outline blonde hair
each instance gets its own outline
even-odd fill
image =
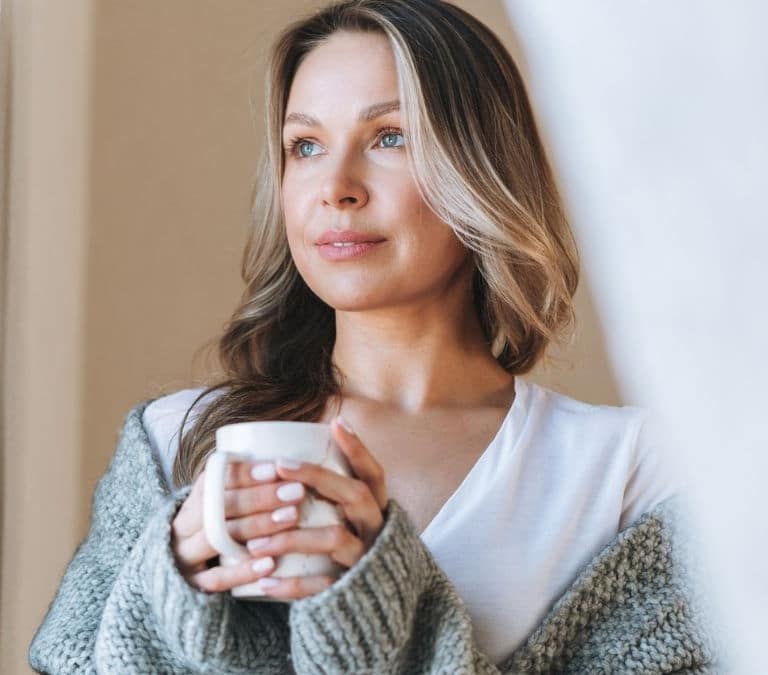
[[[274,44],[269,58],[266,91],[266,144],[252,198],[252,229],[242,259],[243,296],[217,344],[225,378],[202,392],[197,400],[221,389],[183,437],[172,470],[177,486],[193,482],[212,450],[217,426],[240,421],[274,419],[317,421],[330,398],[340,396],[341,378],[331,359],[335,338],[335,311],[312,292],[297,271],[289,251],[280,204],[280,180],[283,173],[282,126],[291,83],[304,56],[339,30],[379,33],[388,39],[396,62],[409,165],[423,198],[472,253],[474,261],[473,298],[489,350],[504,369],[515,376],[529,372],[544,355],[548,345],[569,336],[576,323],[572,301],[579,279],[578,252],[535,122],[522,78],[509,52],[487,26],[456,6],[436,0],[349,0],[327,6],[285,28]]]

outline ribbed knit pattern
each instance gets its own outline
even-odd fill
[[[370,550],[332,586],[313,596],[289,604],[249,602],[233,598],[229,593],[204,593],[189,585],[176,568],[170,543],[171,522],[191,487],[169,495],[140,418],[148,400],[129,411],[114,455],[93,496],[91,531],[73,556],[54,599],[29,648],[29,662],[36,671],[51,673],[257,673],[268,675],[286,673],[420,674],[425,673],[715,673],[716,654],[707,603],[702,599],[678,499],[667,500],[617,535],[579,574],[524,644],[499,666],[490,663],[473,643],[470,617],[465,605],[417,534],[409,517],[395,500],[388,501],[383,528]]]

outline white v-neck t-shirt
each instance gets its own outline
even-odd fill
[[[465,603],[472,619],[474,639],[479,649],[497,664],[521,645],[587,564],[622,530],[655,505],[683,489],[682,481],[656,444],[647,409],[589,404],[515,377],[516,397],[495,437],[420,536]],[[177,451],[181,420],[203,388],[185,389],[156,400],[145,409],[143,420],[152,446],[172,491],[171,468]],[[194,417],[216,392],[197,405],[186,425],[185,433]]]

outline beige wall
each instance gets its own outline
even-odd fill
[[[259,147],[263,53],[276,28],[314,2],[277,2],[174,0],[159,2],[4,0],[3,17],[14,54],[0,57],[12,75],[12,87],[0,88],[11,143],[0,143],[2,166],[10,169],[3,226],[7,240],[3,317],[2,558],[0,673],[26,672],[26,650],[74,549],[88,528],[92,490],[113,451],[117,433],[127,409],[141,399],[194,384],[215,366],[213,358],[192,359],[196,351],[216,336],[240,295],[239,262],[245,235],[251,179]],[[606,359],[585,276],[578,298],[582,328],[571,371],[536,374],[535,379],[589,401],[619,402]],[[509,43],[524,67],[499,1],[459,2],[495,28]]]
[[[3,160],[8,171],[7,220],[3,221],[7,240],[4,298],[3,460],[4,464],[3,499],[2,585],[0,671],[7,673],[22,672],[23,656],[31,631],[65,561],[80,531],[81,454],[84,438],[82,431],[83,302],[88,183],[87,137],[90,113],[87,95],[89,60],[89,6],[82,0],[66,3],[6,2],[2,12],[11,12],[9,27],[12,51],[10,61],[11,91],[2,103],[10,123],[9,142]]]

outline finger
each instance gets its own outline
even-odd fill
[[[173,532],[175,537],[182,538],[189,537],[202,528],[202,495],[205,477],[204,469],[196,478],[193,483],[192,488],[189,494],[182,504],[173,521]]]
[[[273,481],[277,478],[274,463],[268,461],[264,462],[258,461],[232,461],[227,463],[225,475],[225,489],[245,488],[257,484]]]
[[[185,568],[193,568],[210,559],[216,557],[219,553],[210,544],[203,530],[199,530],[190,536],[182,538],[178,538],[175,544],[175,550],[177,559],[182,562]]]
[[[320,496],[338,504],[357,534],[369,545],[383,525],[383,517],[380,509],[366,483],[355,478],[344,476],[315,463],[304,462],[298,464],[298,468],[289,468],[278,460],[277,465],[278,474],[297,480],[315,489]]]
[[[271,597],[286,599],[298,599],[317,594],[334,583],[336,579],[329,576],[299,576],[279,578],[275,577],[267,577],[259,581],[259,586],[263,592]]]
[[[334,438],[342,451],[356,476],[367,484],[382,511],[387,503],[387,492],[385,482],[385,474],[383,468],[354,432],[348,422],[339,415],[332,423],[332,430]]]
[[[276,473],[274,463],[267,462],[234,461],[227,464],[225,476],[225,506],[227,498],[237,502],[238,498],[227,497],[227,491],[232,490],[246,488],[276,480]],[[205,479],[205,468],[194,480],[191,491],[178,513],[175,520],[175,532],[178,537],[186,537],[191,536],[202,527],[202,508]],[[232,515],[239,515],[243,512],[235,510]]]
[[[235,518],[259,512],[272,511],[288,504],[299,504],[306,496],[305,486],[299,481],[280,481],[262,485],[245,488],[225,490],[225,518]]]
[[[295,527],[298,521],[299,511],[296,504],[288,505],[283,504],[274,510],[251,514],[240,518],[227,519],[225,523],[228,534],[237,541],[244,542],[250,539],[271,535],[281,531]],[[179,536],[176,531],[174,524],[174,546],[177,558],[188,568],[192,568],[218,555],[218,551],[212,547],[202,526],[197,530],[186,536]]]
[[[350,568],[363,556],[365,549],[364,542],[341,524],[329,526],[293,529],[277,533],[271,536],[249,540],[246,545],[253,556],[271,556],[276,557],[289,553],[327,554],[336,562],[345,567]]]
[[[275,562],[272,557],[267,556],[256,560],[252,559],[247,559],[233,566],[217,566],[192,575],[189,579],[190,583],[201,590],[212,592],[219,592],[229,590],[236,586],[251,583],[265,576],[274,570]]]
[[[281,531],[297,527],[299,515],[299,509],[295,504],[281,507],[271,512],[257,513],[245,517],[226,520],[227,530],[231,537],[240,542],[245,542],[253,538],[268,536]]]

